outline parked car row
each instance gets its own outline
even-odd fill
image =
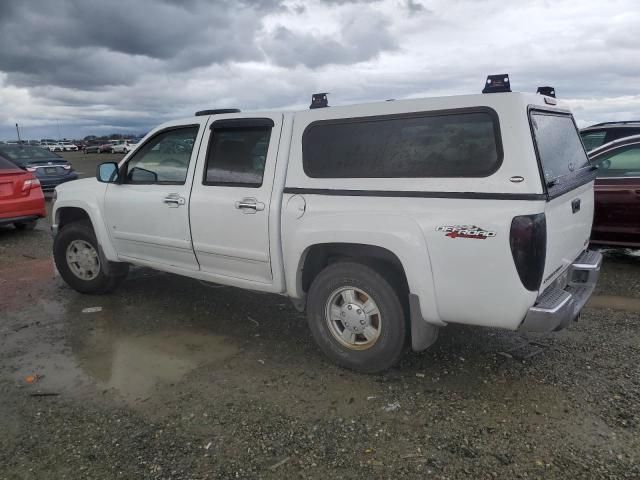
[[[86,141],[61,141],[49,139],[43,139],[39,141],[35,140],[20,140],[0,141],[0,145],[19,145],[38,146],[51,152],[59,152],[82,151],[86,153],[120,153],[125,154],[135,148],[139,139],[102,140]]]
[[[83,151],[85,154],[94,153],[119,153],[124,154],[128,153],[136,147],[138,140],[136,139],[127,139],[123,140],[114,140],[98,142],[90,143],[83,147]]]

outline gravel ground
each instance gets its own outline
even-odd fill
[[[53,272],[47,221],[42,221],[34,232],[19,232],[9,228],[0,228],[0,479],[79,478],[83,479],[324,478],[507,478],[584,479],[640,478],[640,256],[624,251],[608,251],[598,292],[578,323],[567,330],[546,336],[457,326],[444,328],[436,345],[424,354],[408,354],[399,366],[383,375],[358,375],[331,365],[314,346],[303,317],[283,298],[210,285],[145,269],[136,269],[116,292],[106,296],[87,296],[71,291]],[[79,154],[73,164],[80,170],[107,158],[83,159]],[[89,307],[102,307],[100,312],[82,313]]]

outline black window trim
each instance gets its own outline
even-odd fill
[[[457,199],[492,200],[506,200],[535,201],[546,200],[546,195],[537,193],[484,192],[463,192],[441,191],[402,191],[380,190],[329,189],[298,187],[284,187],[284,193],[289,194],[325,195],[330,196],[345,196],[376,197],[387,198],[391,197],[402,198],[424,198]]]
[[[256,117],[254,118],[237,118],[216,120],[212,122],[209,128],[212,130],[217,129],[249,128],[253,127],[256,128],[272,128],[276,125],[271,118]]]
[[[565,194],[572,190],[595,180],[596,176],[596,168],[592,165],[591,160],[585,148],[580,134],[580,130],[577,126],[575,119],[570,111],[558,108],[545,108],[535,105],[529,105],[527,108],[527,115],[530,129],[531,137],[536,157],[540,179],[543,190],[548,202]],[[533,126],[532,117],[532,112],[537,112],[545,115],[571,118],[572,122],[580,140],[581,145],[587,159],[588,165],[570,174],[575,176],[570,182],[556,184],[549,189],[544,173]],[[564,175],[556,178],[562,178],[568,175]]]
[[[127,161],[123,163],[119,169],[118,174],[120,179],[119,184],[128,185],[186,185],[187,177],[184,182],[168,181],[146,182],[130,182],[126,181],[126,175],[128,166],[131,161],[137,157],[145,146],[158,137],[158,136],[170,131],[179,130],[189,128],[197,127],[196,136],[196,140],[200,129],[201,124],[198,123],[194,124],[176,125],[167,127],[158,131],[137,148],[133,156],[127,159]],[[187,167],[187,173],[191,163],[191,159],[190,157]],[[193,155],[193,150],[195,147],[195,138],[194,140],[194,146],[192,149],[191,156]]]
[[[306,126],[302,135],[302,159],[303,171],[308,178],[333,179],[403,179],[456,178],[488,178],[495,174],[503,164],[504,156],[499,115],[493,108],[486,106],[478,106],[476,107],[471,107],[413,112],[367,116],[340,118],[313,121]],[[496,148],[497,158],[494,168],[486,174],[480,175],[448,176],[399,177],[314,177],[309,174],[306,167],[304,147],[305,143],[305,136],[309,130],[319,125],[328,125],[358,123],[364,123],[398,119],[408,119],[467,114],[471,113],[485,113],[489,115],[492,121]]]
[[[202,186],[232,187],[253,188],[261,188],[264,183],[264,171],[260,183],[207,181],[207,176],[210,154],[215,138],[215,130],[230,130],[238,128],[243,128],[248,129],[252,128],[261,129],[269,129],[270,134],[267,149],[267,158],[271,142],[271,138],[275,124],[271,118],[263,117],[257,117],[253,118],[245,118],[223,119],[217,120],[211,123],[210,128],[210,132],[205,159],[202,178]],[[265,160],[265,171],[266,169],[266,158]]]

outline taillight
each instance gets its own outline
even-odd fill
[[[32,189],[41,187],[40,186],[40,181],[37,179],[28,179],[23,182],[22,190],[23,192],[27,192],[31,190]]]
[[[544,271],[546,255],[546,219],[544,213],[539,214],[514,217],[511,224],[510,235],[510,246],[515,265],[519,276],[522,283],[527,290],[536,291],[540,288]]]

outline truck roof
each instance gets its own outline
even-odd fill
[[[344,112],[346,117],[350,110],[375,110],[381,107],[387,107],[391,104],[404,106],[417,103],[421,104],[419,110],[442,109],[445,104],[450,104],[452,108],[460,108],[464,106],[490,106],[497,103],[510,102],[516,102],[543,107],[562,108],[561,102],[555,98],[533,93],[511,92],[504,92],[500,93],[476,94],[457,95],[434,97],[420,97],[372,102],[339,105],[313,109],[289,110],[281,110],[275,109],[271,110],[243,111],[235,113],[224,113],[224,115],[230,115],[234,117],[241,117],[254,116],[266,113],[272,114],[276,112],[296,114],[305,114],[306,117],[315,115],[320,118],[324,117],[327,109],[333,112]]]

